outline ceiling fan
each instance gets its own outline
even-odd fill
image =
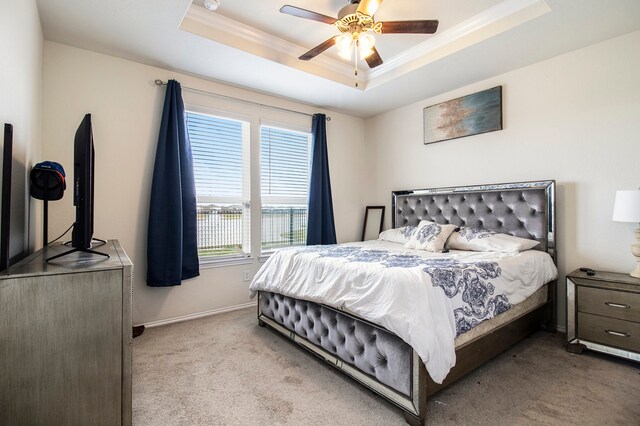
[[[420,20],[376,22],[374,16],[383,0],[349,0],[349,4],[341,9],[338,13],[338,19],[291,5],[284,5],[279,12],[298,17],[317,21],[336,26],[341,33],[329,39],[300,56],[299,59],[307,61],[322,53],[334,45],[338,46],[340,56],[350,59],[353,52],[355,54],[356,68],[356,76],[358,58],[364,58],[371,69],[381,65],[383,61],[375,47],[375,37],[370,33],[381,34],[398,34],[402,33],[421,34],[432,34],[436,32],[439,24],[438,20]]]

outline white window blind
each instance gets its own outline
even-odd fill
[[[272,127],[261,126],[261,191],[263,199],[267,198],[276,199],[286,199],[286,203],[294,200],[305,205],[307,199],[309,182],[309,143],[310,135]]]
[[[188,130],[192,149],[194,165],[194,173],[199,197],[224,198],[241,198],[243,191],[243,129],[245,122],[225,119],[193,113],[187,113]]]
[[[261,178],[262,222],[262,250],[267,251],[280,247],[302,245],[306,243],[307,208],[310,168],[310,134],[268,126],[261,126],[260,136],[261,156],[261,167],[260,174]]]
[[[247,255],[250,251],[249,178],[249,138],[250,125],[246,122],[187,111],[187,128],[192,150],[198,212],[198,248],[200,257],[217,256],[230,256]]]

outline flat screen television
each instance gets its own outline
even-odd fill
[[[93,236],[94,178],[95,163],[91,114],[86,114],[78,128],[75,135],[74,146],[74,179],[73,183],[74,195],[74,205],[76,209],[76,217],[72,234],[72,247],[81,250],[91,248]]]
[[[93,240],[106,245],[106,240],[100,240],[93,237],[94,201],[95,159],[91,114],[86,114],[76,132],[74,142],[74,176],[73,180],[74,198],[74,203],[76,210],[76,217],[73,227],[71,244],[72,249],[56,255],[45,261],[49,262],[76,252],[85,252],[109,258],[109,254],[91,250]]]
[[[13,140],[13,125],[5,123],[4,128],[4,134],[3,157],[2,163],[3,167],[2,172],[1,213],[0,228],[0,271],[6,269],[10,264],[10,233],[11,189],[12,165],[13,154],[12,150]]]

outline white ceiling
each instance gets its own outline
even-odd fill
[[[216,13],[309,49],[339,33],[335,27],[322,23],[280,14],[279,9],[282,5],[287,4],[308,9],[332,17],[337,17],[339,10],[348,4],[348,0],[316,0],[311,2],[302,0],[283,0],[278,2],[261,0],[244,0],[240,1],[222,0],[221,5]],[[403,0],[385,0],[375,15],[376,21],[388,21],[420,19],[436,19],[440,20],[439,33],[501,2],[501,0],[457,0],[454,7],[449,6],[451,0],[410,1]],[[412,46],[428,39],[429,35],[390,35],[377,38],[376,46],[380,52],[384,52],[384,57],[391,57]],[[327,53],[337,60],[341,60],[337,54],[336,49],[330,49]],[[204,9],[202,0],[192,0],[195,6]]]
[[[591,44],[640,29],[640,0],[433,0],[425,1],[385,0],[376,15],[376,20],[439,19],[440,25],[436,35],[384,35],[377,37],[376,45],[386,63],[371,72],[362,71],[360,89],[353,87],[352,66],[335,55],[334,48],[308,62],[298,61],[296,56],[338,33],[332,26],[279,13],[281,5],[289,4],[334,17],[347,0],[221,0],[221,7],[214,14],[200,7],[198,0],[155,0],[37,0],[46,39],[156,66],[188,73],[363,117],[367,117]]]

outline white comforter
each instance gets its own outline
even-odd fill
[[[406,249],[400,244],[376,240],[332,246],[317,246],[283,249],[273,254],[258,272],[251,284],[252,298],[257,290],[275,292],[288,296],[324,304],[356,314],[393,332],[413,347],[420,356],[435,383],[441,383],[455,363],[455,337],[481,322],[505,311],[524,300],[546,283],[557,277],[557,269],[548,253],[531,250],[516,254],[452,251],[446,254]]]

